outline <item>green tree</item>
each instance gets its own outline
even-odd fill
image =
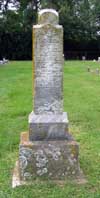
[[[65,48],[70,42],[70,46],[74,44],[75,48],[79,48],[79,44],[80,44],[82,49],[85,49],[88,45],[90,41],[95,40],[96,43],[99,39],[100,29],[100,2],[97,0],[44,0],[0,0],[0,33],[1,37],[0,40],[0,45],[5,47],[6,48],[7,48],[6,43],[10,44],[9,40],[15,41],[16,45],[19,44],[20,46],[23,42],[24,37],[27,39],[27,35],[31,35],[32,31],[32,25],[36,23],[37,15],[38,10],[42,8],[52,8],[56,9],[59,13],[60,17],[60,24],[62,24],[64,28],[64,38]],[[31,51],[31,46],[29,47],[31,40],[30,38],[28,38],[27,43],[26,47],[30,48]],[[9,41],[5,42],[5,38],[3,41],[2,36],[4,39],[5,35],[7,40]],[[23,54],[22,46],[19,47],[22,49],[20,50]],[[29,39],[29,45],[28,43],[28,39]],[[4,43],[4,45],[1,43],[4,42]],[[17,52],[13,52],[13,54],[15,53]],[[21,53],[20,56],[21,58]]]

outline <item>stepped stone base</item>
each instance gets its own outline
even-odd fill
[[[49,180],[58,181],[77,180],[77,181],[81,179],[84,181],[82,173],[79,166],[78,157],[79,148],[78,144],[74,141],[66,141],[68,140],[62,141],[35,141],[33,142],[29,141],[28,133],[22,133],[21,136],[21,140],[19,150],[19,159],[16,165],[13,176],[12,187],[14,187],[25,184],[29,184],[36,181],[38,178],[40,182],[41,181]]]

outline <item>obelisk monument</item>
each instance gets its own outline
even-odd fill
[[[69,133],[68,130],[68,122],[67,113],[63,111],[63,62],[64,64],[63,55],[63,29],[61,25],[59,25],[59,18],[58,14],[55,10],[51,9],[43,9],[38,14],[38,24],[33,26],[33,83],[33,88],[32,92],[34,93],[33,102],[33,110],[29,116],[29,133],[22,133],[20,145],[19,150],[19,159],[18,163],[19,177],[20,184],[24,182],[31,182],[38,178],[44,179],[57,180],[76,179],[80,174],[80,170],[78,158],[79,146]]]

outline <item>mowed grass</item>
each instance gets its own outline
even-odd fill
[[[62,186],[57,185],[52,182],[36,183],[30,186],[23,186],[12,189],[11,186],[12,174],[15,162],[18,158],[18,151],[20,136],[20,132],[28,130],[28,116],[32,109],[32,62],[19,62],[11,62],[7,65],[3,66],[0,66],[0,198],[100,198],[100,75],[96,75],[95,73],[91,73],[87,72],[87,67],[90,66],[91,70],[100,69],[100,63],[96,62],[84,61],[66,61],[64,67],[64,111],[68,112],[69,123],[69,127],[70,131],[80,145],[80,164],[88,183],[81,185],[66,181],[66,183]]]

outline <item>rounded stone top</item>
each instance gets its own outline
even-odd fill
[[[59,16],[58,12],[57,12],[53,9],[44,9],[40,11],[39,10],[38,17],[38,24],[51,24],[55,25],[59,23]]]

